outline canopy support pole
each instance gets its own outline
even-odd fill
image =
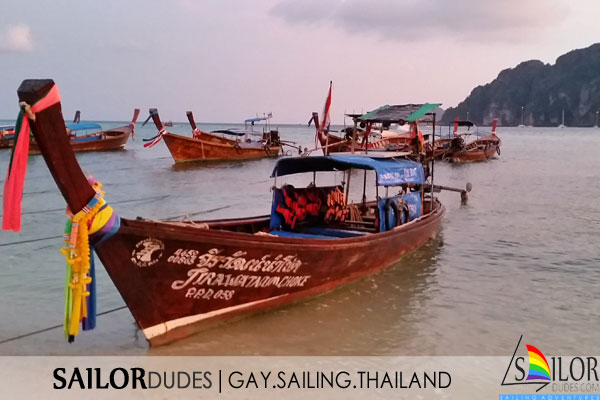
[[[346,205],[348,202],[350,186],[351,173],[351,169],[348,169],[348,175],[346,191]]]
[[[362,204],[362,208],[365,209],[366,207],[366,187],[367,175],[367,171],[365,168],[364,172],[363,187]]]
[[[435,147],[435,136],[436,118],[436,114],[434,111],[433,115],[432,130],[433,130],[432,143],[432,149],[431,170],[431,202],[430,207],[431,211],[433,210],[434,192],[433,187],[434,189],[434,171],[435,159],[433,150]]]
[[[366,131],[365,131],[364,135],[365,153],[366,154],[368,154],[368,142],[371,131],[372,125],[371,123],[367,123]]]
[[[352,135],[351,151],[353,155],[355,152],[355,148],[356,138],[357,126],[358,124],[357,119],[354,119],[353,136]]]

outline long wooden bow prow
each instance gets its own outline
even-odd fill
[[[75,213],[81,210],[96,194],[81,169],[71,148],[62,113],[61,103],[60,102],[36,114],[36,120],[31,123],[32,131],[37,144],[58,186],[70,209]],[[30,104],[34,103],[47,94],[54,85],[54,81],[50,79],[24,80],[18,90],[19,100]]]

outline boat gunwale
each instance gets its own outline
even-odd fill
[[[210,133],[203,132],[203,134],[210,135],[216,137],[220,139],[226,139],[232,143],[217,143],[211,142],[196,138],[186,136],[179,134],[172,133],[168,131],[164,134],[163,138],[170,137],[177,139],[184,139],[191,142],[195,143],[199,143],[210,146],[223,147],[235,147],[237,144],[241,150],[246,151],[265,150],[264,145],[256,141],[250,143],[238,141],[234,141],[230,139],[218,137],[220,136],[214,135]],[[274,149],[281,148],[281,146],[273,146],[269,149]],[[251,145],[256,144],[255,147]]]
[[[157,238],[162,233],[169,235],[177,234],[179,240],[201,241],[204,237],[248,244],[296,245],[316,247],[335,247],[358,243],[362,244],[375,242],[381,239],[385,239],[391,236],[410,232],[430,223],[434,223],[445,215],[446,207],[436,198],[436,208],[427,214],[385,232],[375,232],[360,236],[341,238],[332,237],[327,239],[283,237],[270,234],[260,235],[243,232],[187,226],[177,225],[155,220],[131,220],[122,218],[121,229],[119,233],[128,234],[140,232],[148,232],[147,224],[152,225],[152,230]],[[194,223],[207,223],[207,221],[194,221]],[[171,235],[168,239],[174,239]]]

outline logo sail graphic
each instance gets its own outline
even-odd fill
[[[529,371],[526,380],[546,380],[550,381],[551,377],[549,365],[545,357],[541,351],[534,346],[527,344],[526,345],[529,355]]]

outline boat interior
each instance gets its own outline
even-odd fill
[[[334,239],[356,237],[388,231],[408,223],[430,212],[431,201],[427,194],[423,197],[420,185],[402,185],[394,195],[387,187],[385,196],[377,196],[376,200],[351,203],[347,201],[348,187],[343,184],[317,187],[312,183],[305,187],[296,187],[286,184],[278,188],[273,188],[271,211],[270,215],[248,218],[218,220],[167,222],[176,225],[204,229],[221,230],[253,234],[295,238],[320,239]]]

